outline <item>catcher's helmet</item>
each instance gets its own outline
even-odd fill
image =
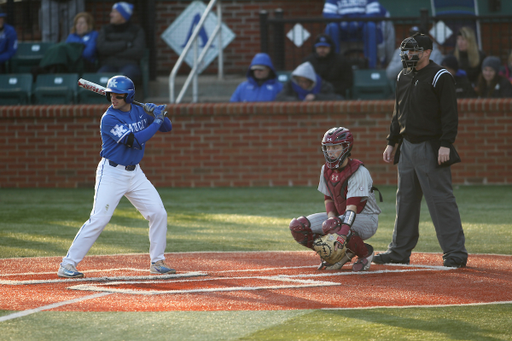
[[[335,127],[328,130],[324,135],[322,142],[322,151],[324,155],[326,162],[327,166],[331,169],[336,169],[340,167],[348,156],[350,156],[354,141],[353,136],[350,131],[346,128],[342,127]],[[336,158],[332,158],[327,150],[327,146],[331,146],[334,145],[343,145],[343,150],[340,155]]]
[[[409,51],[418,52],[422,52],[429,49],[432,50],[433,46],[431,39],[426,35],[421,33],[417,33],[410,37],[403,40],[400,46],[401,51],[400,55],[404,71],[403,72],[404,74],[408,74],[412,72],[415,68],[420,58],[419,54],[414,54],[409,56]]]
[[[108,80],[106,89],[105,91],[107,99],[110,103],[111,97],[110,93],[126,94],[125,99],[125,103],[132,103],[134,99],[135,93],[135,87],[133,81],[129,78],[125,76],[118,75],[113,77]]]

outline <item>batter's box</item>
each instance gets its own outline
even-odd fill
[[[145,281],[117,282],[93,284],[86,284],[69,287],[68,289],[101,292],[120,293],[136,295],[182,294],[240,291],[266,290],[295,289],[313,287],[338,286],[342,284],[328,281],[294,278],[287,276],[248,276],[246,277],[218,277],[176,281],[169,282]]]
[[[238,277],[226,275],[227,271],[223,271],[224,276],[220,277],[197,278],[168,281],[158,281],[154,280],[144,281],[117,281],[106,283],[83,284],[70,287],[68,289],[101,292],[120,293],[136,295],[182,294],[263,290],[295,289],[330,286],[340,286],[343,280],[335,281],[340,276],[360,276],[391,273],[403,273],[446,270],[453,269],[446,267],[421,265],[405,266],[386,268],[379,270],[357,272],[347,271],[321,271],[314,273],[309,272],[283,275],[270,274],[262,277],[259,273],[263,269],[254,269],[259,275]],[[284,272],[290,269],[283,267]],[[302,267],[306,270],[311,267]],[[247,268],[247,272],[252,271]]]

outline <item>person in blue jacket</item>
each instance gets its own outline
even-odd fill
[[[17,34],[13,26],[9,25],[5,23],[6,14],[0,6],[0,74],[7,72],[5,64],[7,61],[13,57],[17,50]]]
[[[94,19],[90,13],[86,12],[80,12],[75,16],[74,20],[74,24],[71,30],[71,32],[66,39],[66,43],[79,43],[84,45],[84,48],[82,52],[82,58],[93,65],[97,59],[97,54],[96,43],[98,36],[98,32],[94,28]]]
[[[297,67],[292,73],[290,79],[285,84],[282,91],[276,96],[276,101],[280,101],[284,102],[289,101],[323,101],[342,100],[343,98],[334,92],[334,88],[331,83],[324,80],[315,72],[314,68],[310,62],[304,62]]]
[[[35,78],[40,74],[66,72],[73,73],[96,72],[98,67],[96,62],[97,58],[97,49],[96,44],[99,33],[94,28],[94,20],[91,14],[87,12],[79,12],[74,19],[74,24],[65,42],[58,43],[51,46],[45,53],[38,67],[33,68],[32,72]]]
[[[257,53],[254,57],[247,71],[247,80],[238,85],[235,91],[231,97],[230,102],[259,102],[274,101],[278,93],[282,90],[283,86],[278,80],[273,64],[269,55],[265,53]]]

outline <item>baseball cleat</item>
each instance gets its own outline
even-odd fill
[[[165,264],[163,260],[162,260],[152,263],[151,264],[150,269],[150,273],[153,274],[175,274],[176,272],[176,270],[171,268]]]
[[[450,267],[457,268],[466,267],[467,259],[464,259],[464,260],[457,257],[449,257],[451,258],[446,258],[444,261],[444,266],[446,267]]]
[[[68,264],[63,265],[61,264],[59,269],[58,271],[58,275],[59,277],[68,278],[80,278],[84,277],[84,274],[78,271],[77,270],[74,265]]]
[[[376,264],[409,264],[410,262],[409,258],[401,260],[396,260],[391,258],[391,253],[386,252],[384,253],[380,253],[374,256],[372,261]]]
[[[373,251],[372,254],[369,256],[364,258],[360,258],[354,263],[353,268],[352,266],[353,271],[364,271],[369,270],[374,255]]]

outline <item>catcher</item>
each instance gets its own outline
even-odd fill
[[[377,204],[373,191],[378,189],[372,186],[373,182],[369,172],[359,160],[349,158],[353,145],[353,136],[349,130],[343,127],[335,127],[327,131],[322,140],[322,149],[326,162],[322,167],[318,189],[324,195],[326,212],[313,214],[292,219],[289,226],[292,236],[298,243],[316,251],[323,260],[318,269],[337,270],[357,255],[357,259],[352,266],[353,271],[369,270],[374,254],[372,246],[364,242],[375,234],[378,226],[378,215],[382,212]]]

